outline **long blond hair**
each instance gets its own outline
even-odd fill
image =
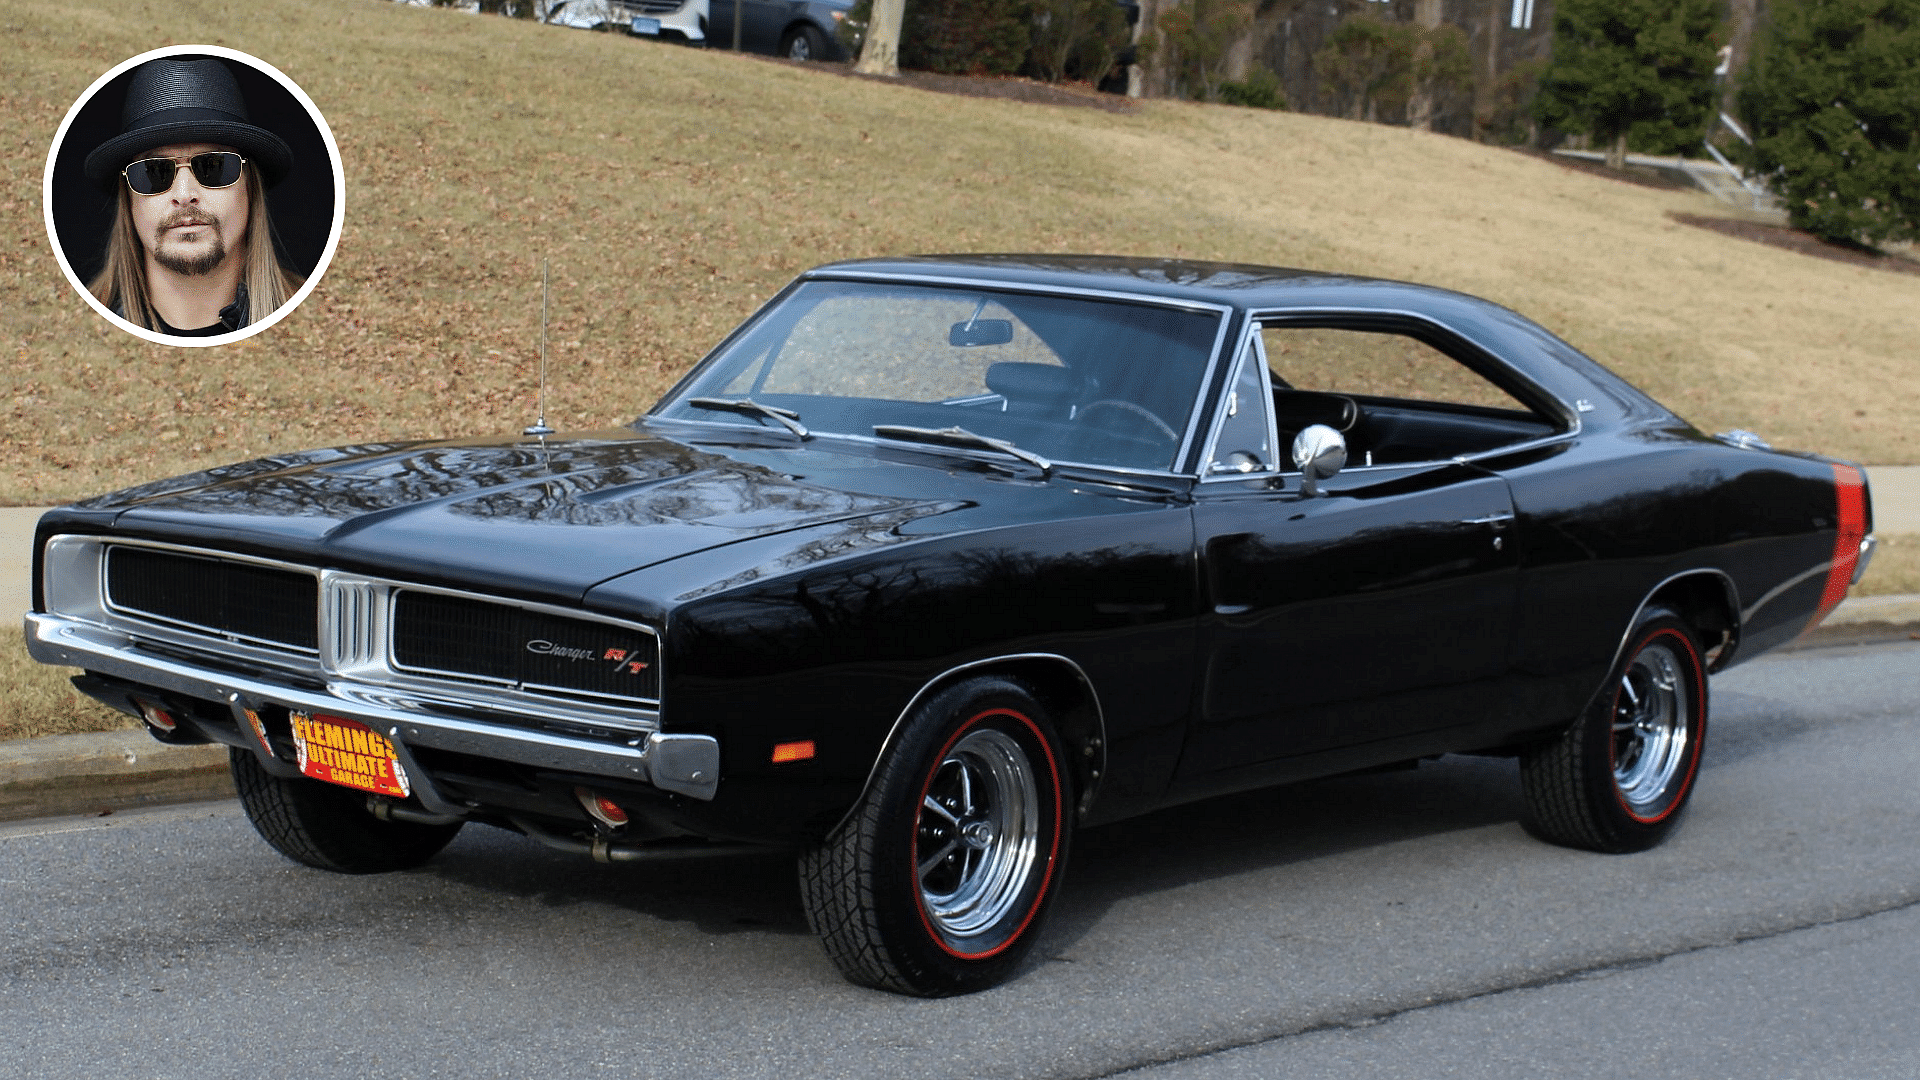
[[[147,280],[144,248],[132,223],[130,190],[123,179],[119,184],[114,220],[107,240],[103,265],[87,287],[97,299],[132,323],[147,329],[158,329],[159,319],[151,304]],[[248,300],[248,322],[255,322],[285,304],[305,279],[280,263],[274,246],[275,232],[268,210],[263,182],[254,164],[248,160],[242,170],[248,193],[249,219],[242,276]]]

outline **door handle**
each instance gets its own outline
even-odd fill
[[[1459,523],[1465,525],[1490,525],[1496,528],[1502,527],[1513,520],[1515,515],[1511,512],[1504,512],[1471,519],[1464,519]]]

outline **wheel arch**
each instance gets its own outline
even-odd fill
[[[837,42],[835,32],[824,28],[803,15],[792,18],[783,26],[775,39],[776,47],[782,57],[786,56],[786,47],[794,36],[810,30],[819,36],[823,46],[823,51],[829,55],[809,58],[815,60],[829,60],[836,49]]]
[[[1047,653],[1022,653],[977,660],[950,668],[922,685],[897,715],[875,755],[854,807],[858,807],[871,789],[881,765],[896,746],[908,720],[923,701],[957,683],[972,678],[997,675],[1008,678],[1030,692],[1054,720],[1076,790],[1076,813],[1083,815],[1092,804],[1101,778],[1106,772],[1106,742],[1103,711],[1091,680],[1077,663],[1062,655]],[[845,823],[844,815],[834,829]]]
[[[1711,568],[1699,568],[1674,574],[1655,585],[1645,596],[1622,628],[1619,641],[1607,668],[1609,673],[1617,670],[1632,642],[1633,631],[1649,609],[1664,608],[1671,611],[1691,628],[1702,645],[1709,673],[1721,670],[1730,662],[1738,647],[1741,627],[1740,609],[1737,587],[1725,572]],[[1595,694],[1604,692],[1610,683],[1604,679]]]

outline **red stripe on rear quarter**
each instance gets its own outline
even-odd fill
[[[1844,598],[1852,579],[1865,533],[1865,478],[1858,468],[1837,463],[1832,466],[1835,478],[1837,528],[1831,565],[1819,607],[1808,624],[1808,629],[1815,627],[1835,609]]]

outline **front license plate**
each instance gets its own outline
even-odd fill
[[[658,36],[661,31],[660,19],[647,17],[634,17],[632,21],[632,33],[651,36]]]
[[[397,761],[391,744],[385,737],[361,722],[343,717],[294,711],[290,716],[300,769],[306,776],[339,785],[400,798],[409,796],[408,778]]]

